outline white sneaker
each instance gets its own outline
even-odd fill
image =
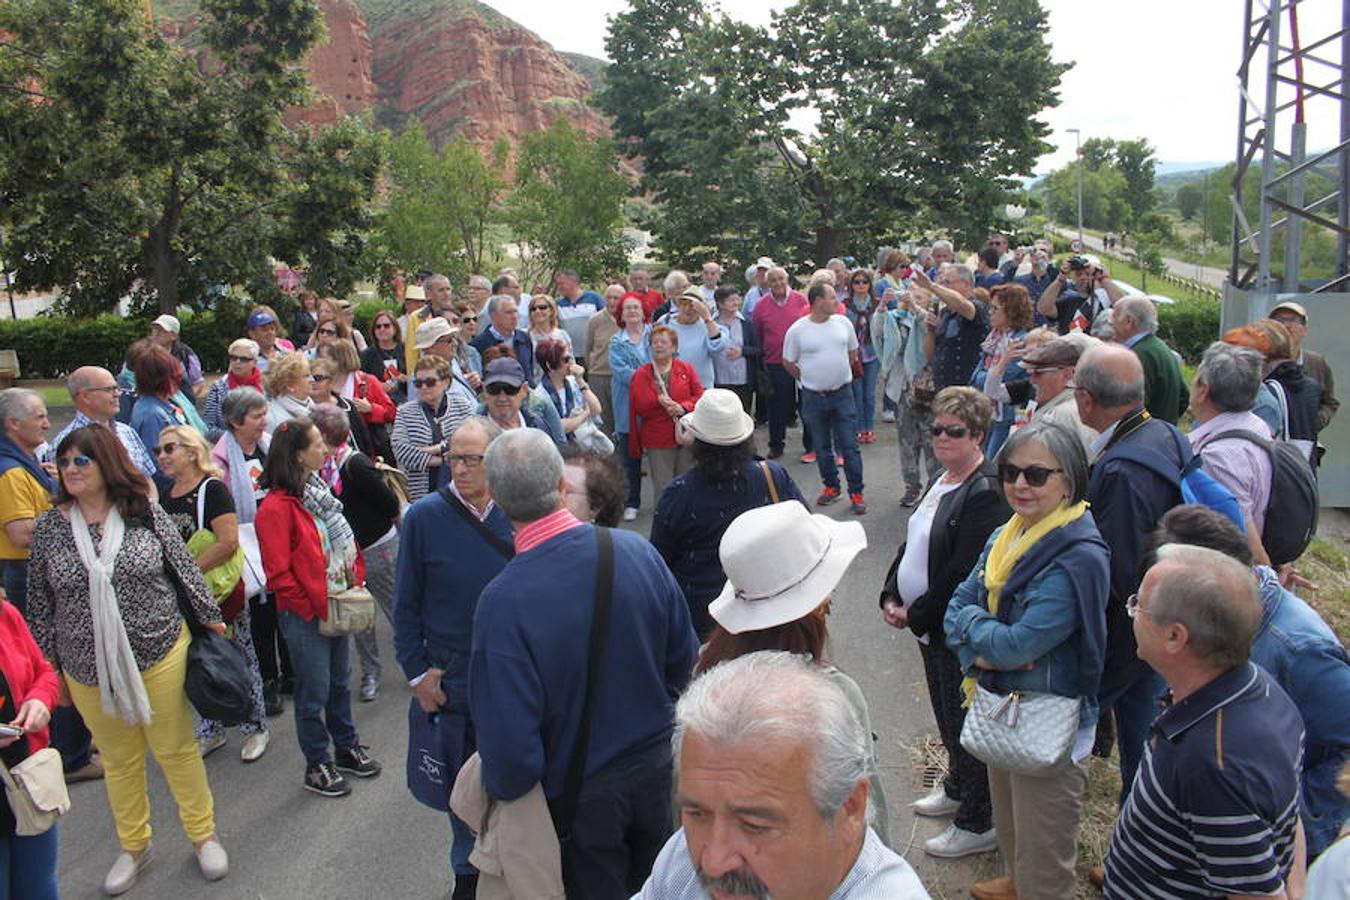
[[[896,415],[894,411],[888,409],[883,411],[881,418],[884,423],[894,423],[896,420]]]
[[[220,748],[225,746],[227,742],[227,735],[222,731],[213,735],[205,737],[199,738],[197,742],[199,753],[203,758]]]
[[[912,804],[912,808],[917,815],[932,817],[940,817],[954,814],[960,806],[960,801],[952,798],[947,794],[943,785],[940,782],[930,794]]]
[[[952,824],[940,834],[924,842],[924,851],[931,855],[944,858],[957,858],[980,853],[990,852],[997,849],[996,831],[992,828],[980,835],[960,828]]]
[[[228,873],[228,857],[225,850],[217,838],[213,837],[207,840],[196,852],[199,867],[204,877],[209,881],[215,881],[224,878]]]
[[[268,747],[270,736],[269,731],[262,731],[250,735],[246,738],[241,749],[240,759],[244,762],[254,762],[262,756]]]
[[[623,514],[623,520],[627,522],[635,521],[638,516],[638,508],[626,507]]]
[[[152,848],[148,845],[139,857],[133,858],[130,853],[124,851],[120,853],[112,867],[105,878],[104,891],[109,896],[116,896],[124,893],[134,886],[138,873],[152,860]]]

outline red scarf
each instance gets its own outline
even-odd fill
[[[226,376],[228,388],[232,390],[239,387],[251,387],[263,394],[262,381],[262,375],[261,370],[255,367],[251,376],[246,379],[239,379],[231,372],[227,372]]]

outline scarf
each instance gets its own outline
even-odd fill
[[[1002,355],[1013,336],[1011,329],[992,329],[981,344],[982,359],[981,366],[986,370],[992,367]]]
[[[355,559],[356,545],[354,534],[343,513],[344,506],[318,475],[314,474],[305,482],[302,502],[306,509],[323,523],[334,549],[334,555],[349,561]]]
[[[291,396],[283,394],[273,398],[272,402],[278,405],[288,418],[307,416],[311,411],[313,403],[308,397],[302,401]]]
[[[349,441],[345,441],[326,456],[319,473],[321,480],[326,484],[334,495],[340,497],[342,492],[342,485],[341,468],[353,454]]]
[[[262,372],[256,365],[250,377],[242,379],[236,377],[232,372],[228,372],[226,376],[227,387],[231,390],[241,387],[252,387],[260,393],[264,393],[262,382]]]
[[[852,319],[856,337],[860,347],[871,346],[871,328],[872,318],[879,305],[879,301],[869,294],[860,305],[856,297],[850,296],[847,302],[846,309],[849,313],[848,318]]]
[[[1028,529],[1019,513],[1014,513],[995,539],[985,560],[983,580],[987,593],[987,608],[991,615],[997,616],[1002,591],[1018,562],[1046,535],[1077,520],[1086,512],[1088,505],[1085,500],[1073,505],[1063,504]],[[974,697],[976,678],[968,676],[962,680],[962,689],[965,696],[964,705],[969,706]]]
[[[76,503],[70,506],[70,522],[77,551],[87,571],[97,674],[102,710],[109,715],[116,716],[132,726],[150,724],[151,708],[143,681],[127,636],[112,579],[117,555],[121,548],[125,532],[124,523],[116,506],[109,507],[99,548],[94,547],[91,531]]]
[[[235,504],[238,520],[241,524],[252,523],[256,517],[257,505],[253,484],[248,474],[246,461],[241,448],[232,432],[227,430],[223,437],[225,442],[230,492]]]
[[[22,467],[49,493],[54,493],[56,486],[55,481],[39,463],[37,458],[27,453],[6,435],[0,433],[0,473],[6,472],[15,467]]]

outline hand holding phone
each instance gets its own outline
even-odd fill
[[[23,736],[26,733],[24,728],[8,723],[0,723],[0,737],[8,737],[15,738]]]

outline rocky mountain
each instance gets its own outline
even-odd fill
[[[587,103],[595,79],[602,77],[603,63],[586,57],[562,55],[531,31],[477,0],[318,0],[326,19],[328,36],[311,51],[307,69],[320,99],[289,117],[296,122],[331,123],[346,115],[370,113],[375,124],[400,130],[409,120],[419,120],[434,142],[441,143],[461,134],[485,146],[503,136],[514,145],[522,134],[547,127],[561,113],[586,134],[608,134],[608,122]],[[191,45],[197,12],[193,0],[155,0],[161,31]]]

